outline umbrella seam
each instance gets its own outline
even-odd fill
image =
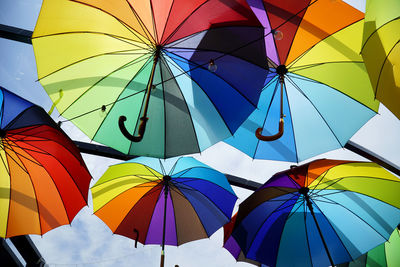
[[[199,141],[198,138],[196,130],[194,124],[192,115],[184,95],[181,89],[181,87],[176,81],[175,77],[172,72],[167,61],[163,56],[162,61],[165,65],[167,67],[166,70],[168,71],[172,78],[171,79],[163,80],[162,82],[163,84],[169,80],[174,81],[176,82],[177,88],[182,97],[182,99],[186,108],[188,112],[188,116],[190,120],[192,128],[196,141],[195,145],[196,145],[198,151],[200,151]],[[176,166],[177,161],[176,161],[174,166]],[[182,70],[181,68],[178,69]]]
[[[377,28],[370,34],[369,35],[368,37],[363,44],[361,48],[360,54],[362,54],[362,52],[369,40],[371,39],[373,35],[377,34],[377,33],[380,29],[384,27],[388,24],[400,19],[399,15],[398,17],[392,19],[386,22]],[[364,24],[365,26],[365,23]]]
[[[365,18],[361,18],[345,26],[340,29],[337,30],[319,41],[315,44],[313,45],[305,51],[298,57],[291,62],[287,67],[289,69],[295,64],[311,50],[317,45],[326,39],[335,34],[363,20]],[[317,0],[314,2],[319,1]]]
[[[383,70],[388,58],[391,53],[400,42],[400,40],[398,40],[393,46],[388,53],[385,58],[381,66],[379,73],[378,78],[375,89],[375,100],[378,92],[378,89],[381,77]],[[393,67],[394,69],[394,66]]]
[[[76,187],[77,191],[79,192],[82,199],[86,204],[87,205],[88,203],[87,198],[86,200],[83,192],[82,192],[80,187],[76,182],[73,175],[72,175],[67,167],[53,155],[42,149],[32,144],[29,144],[32,146],[36,148],[45,152],[47,152],[44,154],[46,154],[50,157],[54,158],[63,168],[71,179]],[[78,159],[70,152],[75,159],[79,162],[81,161]],[[49,173],[47,174],[51,177],[53,176]],[[28,151],[27,153],[33,157]],[[46,169],[42,164],[41,166],[45,169]],[[63,199],[61,195],[60,193],[60,198]],[[53,177],[52,180],[54,183]],[[67,149],[66,151],[68,151]]]

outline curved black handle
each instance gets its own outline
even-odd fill
[[[141,117],[140,120],[141,120],[138,131],[138,136],[131,135],[127,130],[124,123],[126,121],[126,117],[124,116],[120,116],[119,119],[118,123],[121,133],[129,140],[133,142],[140,142],[143,138],[144,132],[145,134],[146,124],[149,118],[145,117]]]
[[[265,136],[261,134],[263,129],[264,128],[258,128],[255,133],[256,136],[259,140],[264,141],[273,141],[278,139],[283,135],[284,131],[284,121],[282,117],[279,122],[279,130],[277,134],[269,136]]]

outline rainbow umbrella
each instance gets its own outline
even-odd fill
[[[237,213],[231,218],[231,221],[224,225],[224,243],[223,247],[228,250],[233,257],[238,261],[250,263],[257,266],[261,267],[265,266],[253,260],[249,259],[244,256],[243,252],[233,236],[232,237],[232,232],[236,221]]]
[[[394,115],[400,118],[400,107],[399,103],[400,95],[400,28],[400,2],[396,0],[379,1],[367,0],[366,3],[365,20],[363,32],[363,46],[361,52],[363,58],[377,99],[383,103],[388,109],[392,111]]]
[[[263,5],[257,8],[258,16],[265,26],[265,39],[268,56],[274,65],[266,80],[257,108],[230,139],[225,141],[253,158],[299,162],[328,151],[343,147],[346,143],[378,110],[379,102],[375,100],[367,72],[360,55],[363,21],[363,14],[344,2],[328,0],[297,1],[263,0]]]
[[[337,264],[351,261],[387,240],[400,220],[400,199],[398,193],[400,189],[400,179],[374,163],[331,160],[325,159],[311,162],[276,174],[248,198],[240,204],[236,222],[232,234],[247,258],[255,260],[269,266],[333,266]]]
[[[34,234],[43,234],[52,229],[65,224],[70,224],[75,216],[87,203],[89,185],[91,177],[85,165],[77,148],[41,107],[25,100],[0,86],[0,160],[0,237],[6,238],[19,235]]]
[[[158,244],[162,245],[161,267],[164,263],[164,245],[170,245],[178,246],[187,242],[208,237],[230,220],[233,208],[237,198],[224,174],[218,172],[190,157],[181,158],[177,160],[167,173],[164,166],[159,159],[141,157],[124,163],[111,166],[91,189],[93,198],[94,212],[114,233],[134,239],[143,244]],[[164,164],[171,166],[172,159]]]
[[[231,1],[209,0],[190,1],[184,0],[166,1],[144,0],[101,0],[44,0],[32,40],[37,63],[39,80],[53,101],[62,116],[70,120],[92,139],[130,155],[138,155],[164,158],[199,152],[231,135],[255,108],[268,71],[262,27],[245,0]]]
[[[389,240],[371,250],[367,253],[361,256],[352,262],[336,265],[336,267],[393,267],[400,266],[400,257],[399,253],[400,249],[400,226],[399,224],[390,237]]]

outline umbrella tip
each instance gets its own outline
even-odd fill
[[[279,65],[276,69],[277,74],[280,76],[281,76],[285,75],[288,71],[287,67],[284,65]]]

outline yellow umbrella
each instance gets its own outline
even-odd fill
[[[363,38],[363,46],[361,53],[368,71],[372,85],[374,89],[376,98],[380,101],[400,119],[400,107],[399,103],[400,95],[400,46],[398,45],[400,41],[400,1],[396,0],[377,1],[375,0],[366,0],[366,8],[364,29]]]

